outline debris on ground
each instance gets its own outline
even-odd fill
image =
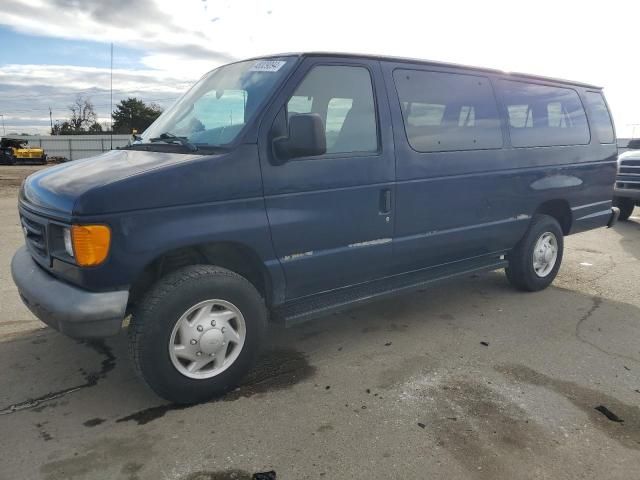
[[[601,405],[594,408],[601,413],[605,416],[611,421],[621,423],[625,421],[619,417],[614,413],[610,411],[607,407]]]
[[[489,343],[485,341],[481,341],[480,344],[487,347],[489,346]]]
[[[274,471],[270,471],[266,472],[262,472],[253,474],[252,479],[253,480],[276,480],[276,472]]]

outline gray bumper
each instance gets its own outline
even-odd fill
[[[640,200],[640,189],[627,189],[614,187],[614,196],[619,197],[631,198],[636,200]]]
[[[101,293],[87,291],[70,285],[52,276],[35,263],[24,245],[14,255],[11,265],[13,279],[26,306],[42,321],[51,327],[71,337],[80,338],[105,337],[118,334],[125,314],[129,294],[127,290]]]

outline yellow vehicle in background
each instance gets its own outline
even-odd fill
[[[46,164],[47,160],[46,154],[42,148],[32,148],[28,146],[28,141],[21,139],[2,138],[0,141],[0,164],[5,164],[12,165],[20,163],[41,164]]]

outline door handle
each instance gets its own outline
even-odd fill
[[[381,214],[388,215],[391,211],[391,189],[383,189],[380,193],[380,198],[379,213]]]

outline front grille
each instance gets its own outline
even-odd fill
[[[632,175],[636,175],[640,178],[640,159],[628,159],[620,161],[620,169],[619,173],[622,174]]]
[[[616,187],[622,189],[636,189],[640,190],[640,159],[624,159],[620,161],[618,176],[616,183]]]
[[[43,258],[47,257],[47,246],[45,221],[40,221],[35,217],[28,217],[24,215],[20,217],[27,247],[31,252],[33,254]]]

